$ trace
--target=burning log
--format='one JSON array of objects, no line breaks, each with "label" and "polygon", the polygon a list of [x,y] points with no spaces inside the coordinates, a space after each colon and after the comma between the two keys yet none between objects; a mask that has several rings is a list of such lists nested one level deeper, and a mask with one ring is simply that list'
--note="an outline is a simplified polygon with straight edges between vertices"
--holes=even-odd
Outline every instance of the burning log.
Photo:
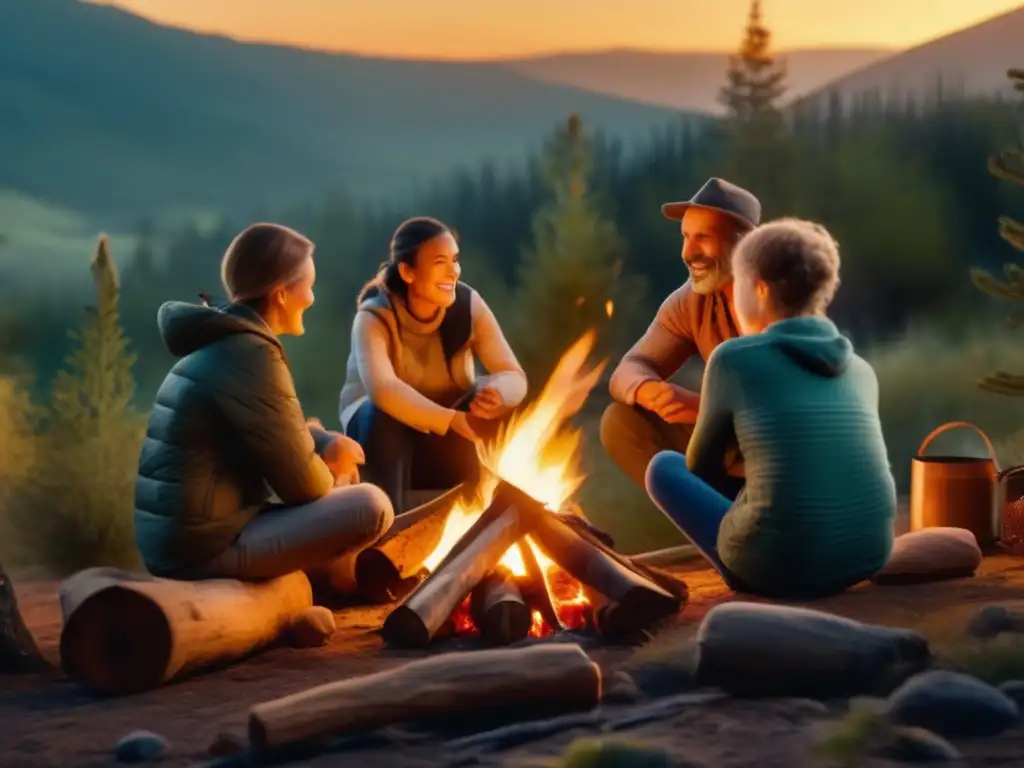
[{"label": "burning log", "polygon": [[538,516],[532,535],[547,556],[591,591],[600,593],[607,601],[595,618],[596,627],[605,635],[618,636],[648,627],[657,621],[674,613],[682,606],[685,596],[673,594],[647,575],[643,575],[626,560],[582,534],[578,528],[569,524],[558,515],[550,514]]},{"label": "burning log", "polygon": [[514,650],[506,649],[451,653],[415,661],[393,670],[331,683],[252,707],[249,716],[249,734],[254,754],[260,757],[269,749],[354,731],[372,729],[395,723],[483,713],[512,706],[529,707],[542,706],[565,711],[589,710],[598,705],[601,697],[601,672],[578,645],[556,644]]},{"label": "burning log", "polygon": [[440,542],[448,516],[453,506],[466,491],[466,484],[460,484],[433,500],[396,517],[395,521],[384,538],[373,547],[360,552],[355,561],[355,579],[360,593],[377,602],[389,602],[399,597],[403,587],[403,582],[407,583],[419,575],[421,567]]},{"label": "burning log", "polygon": [[525,495],[503,482],[495,494],[490,505],[473,524],[433,572],[389,614],[382,628],[382,634],[390,645],[425,647],[465,597],[496,567],[506,551],[523,536],[542,515],[537,514],[537,502],[524,503]]},{"label": "burning log", "polygon": [[60,656],[65,673],[101,694],[120,695],[154,689],[174,677],[217,662],[237,659],[278,639],[289,628],[294,618],[313,605],[309,580],[301,571],[258,584],[222,579],[194,582],[174,581],[143,574],[131,574],[111,568],[91,568],[69,577],[60,588],[60,602],[64,625],[60,640]]},{"label": "burning log", "polygon": [[489,645],[508,645],[524,638],[529,634],[531,623],[531,612],[518,587],[514,575],[506,568],[500,565],[486,577],[471,592],[470,615],[484,641]]},{"label": "burning log", "polygon": [[554,606],[548,587],[546,575],[537,559],[529,537],[525,537],[519,544],[527,574],[523,592],[529,606],[539,611],[542,618],[552,632],[564,630],[565,628]]}]

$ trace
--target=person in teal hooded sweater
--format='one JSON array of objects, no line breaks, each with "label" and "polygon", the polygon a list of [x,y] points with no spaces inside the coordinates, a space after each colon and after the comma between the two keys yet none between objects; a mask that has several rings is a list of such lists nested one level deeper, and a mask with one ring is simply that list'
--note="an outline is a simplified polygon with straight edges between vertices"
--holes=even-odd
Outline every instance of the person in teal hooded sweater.
[{"label": "person in teal hooded sweater", "polygon": [[[657,454],[647,468],[646,487],[651,498],[712,563],[732,589],[768,597],[807,599],[835,594],[873,575],[887,560],[892,549],[896,494],[878,413],[879,390],[875,373],[824,314],[838,287],[839,248],[824,227],[806,221],[783,219],[758,227],[740,242],[733,255],[736,315],[743,336],[720,344],[707,360],[696,426],[685,456],[668,451]],[[725,452],[737,446],[744,461],[746,484],[734,502],[718,492]]]}]

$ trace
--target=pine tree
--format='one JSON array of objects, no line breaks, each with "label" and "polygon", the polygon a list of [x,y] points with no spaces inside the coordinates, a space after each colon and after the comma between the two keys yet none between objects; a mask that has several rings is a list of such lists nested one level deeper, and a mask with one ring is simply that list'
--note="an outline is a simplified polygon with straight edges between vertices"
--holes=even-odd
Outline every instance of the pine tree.
[{"label": "pine tree", "polygon": [[59,428],[83,437],[102,432],[109,426],[114,426],[130,412],[134,391],[132,371],[136,358],[129,350],[128,341],[121,327],[119,309],[119,284],[115,266],[111,257],[107,237],[101,236],[91,267],[98,302],[95,307],[87,307],[85,322],[82,328],[69,333],[77,346],[65,360],[66,368],[58,372],[53,389],[52,417]]},{"label": "pine tree", "polygon": [[[971,276],[974,284],[985,293],[1002,300],[1024,302],[1024,269],[1018,263],[1007,263],[1004,267],[1004,280],[1000,280],[983,269],[972,269]],[[989,160],[989,171],[998,178],[1024,186],[1024,147],[1007,148]],[[980,380],[979,385],[982,389],[1001,394],[1015,396],[1024,396],[1024,376],[999,371]],[[1015,249],[1024,252],[1024,223],[1003,215],[998,221],[1000,236]],[[1024,69],[1010,69],[1008,74],[1016,91],[1024,93]],[[1016,315],[1011,321],[1018,324],[1022,318]]]},{"label": "pine tree", "polygon": [[579,115],[572,115],[550,143],[542,164],[551,200],[536,212],[532,223],[533,241],[521,260],[515,304],[518,322],[514,326],[514,347],[526,371],[534,394],[539,392],[560,356],[589,328],[599,329],[598,352],[609,355],[621,337],[615,333],[628,328],[645,291],[642,279],[623,275],[624,243],[613,220],[602,215],[597,195],[589,188],[593,160],[590,142],[584,133]]},{"label": "pine tree", "polygon": [[729,116],[734,120],[743,123],[757,122],[764,128],[765,124],[780,123],[782,118],[777,104],[786,91],[785,81],[786,71],[784,63],[778,60],[771,50],[771,33],[764,23],[760,0],[752,1],[744,36],[738,53],[730,57],[726,86],[720,91],[720,101],[727,107]]},{"label": "pine tree", "polygon": [[69,333],[75,345],[53,383],[51,400],[41,418],[42,426],[36,439],[35,471],[12,504],[12,518],[20,544],[33,554],[35,561],[60,575],[94,565],[133,567],[137,561],[132,528],[134,487],[144,422],[132,407],[134,385],[131,369],[135,359],[120,324],[118,278],[106,237],[101,237],[91,265],[97,304],[87,308],[82,328]]},{"label": "pine tree", "polygon": [[726,127],[727,135],[726,155],[722,174],[755,192],[769,211],[791,211],[796,202],[796,193],[793,178],[797,157],[783,117],[780,102],[786,91],[786,67],[771,50],[771,33],[764,23],[760,0],[753,0],[743,38],[738,53],[730,57],[725,86],[720,90],[719,100],[727,109]]}]

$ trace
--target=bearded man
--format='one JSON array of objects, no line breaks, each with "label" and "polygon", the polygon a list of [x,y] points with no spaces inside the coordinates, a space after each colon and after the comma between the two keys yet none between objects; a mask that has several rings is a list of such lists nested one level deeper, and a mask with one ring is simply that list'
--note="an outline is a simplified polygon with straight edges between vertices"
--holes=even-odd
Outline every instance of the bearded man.
[{"label": "bearded man", "polygon": [[[740,335],[733,307],[732,252],[741,237],[760,224],[761,204],[753,193],[719,178],[710,178],[689,201],[665,203],[661,211],[667,219],[680,222],[682,238],[682,257],[690,278],[664,301],[648,329],[623,358],[610,379],[610,391],[615,401],[604,412],[601,423],[601,441],[609,457],[635,482],[643,488],[647,466],[654,455],[665,449],[685,453],[700,406],[700,394],[669,381],[694,354],[706,362],[713,349],[722,342]],[[718,489],[733,498],[742,485],[742,457],[734,450],[727,459]]]}]

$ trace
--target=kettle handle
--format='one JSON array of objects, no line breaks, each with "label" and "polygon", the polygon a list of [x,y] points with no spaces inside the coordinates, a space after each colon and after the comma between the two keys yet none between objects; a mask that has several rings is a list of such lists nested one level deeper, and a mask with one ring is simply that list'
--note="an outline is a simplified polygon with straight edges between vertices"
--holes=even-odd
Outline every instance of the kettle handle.
[{"label": "kettle handle", "polygon": [[988,453],[998,474],[999,470],[999,464],[993,444],[985,433],[978,427],[970,422],[962,421],[953,421],[940,425],[924,438],[917,452],[918,456],[923,455],[933,440],[941,434],[951,429],[964,427],[972,429],[981,437],[985,444]]}]

